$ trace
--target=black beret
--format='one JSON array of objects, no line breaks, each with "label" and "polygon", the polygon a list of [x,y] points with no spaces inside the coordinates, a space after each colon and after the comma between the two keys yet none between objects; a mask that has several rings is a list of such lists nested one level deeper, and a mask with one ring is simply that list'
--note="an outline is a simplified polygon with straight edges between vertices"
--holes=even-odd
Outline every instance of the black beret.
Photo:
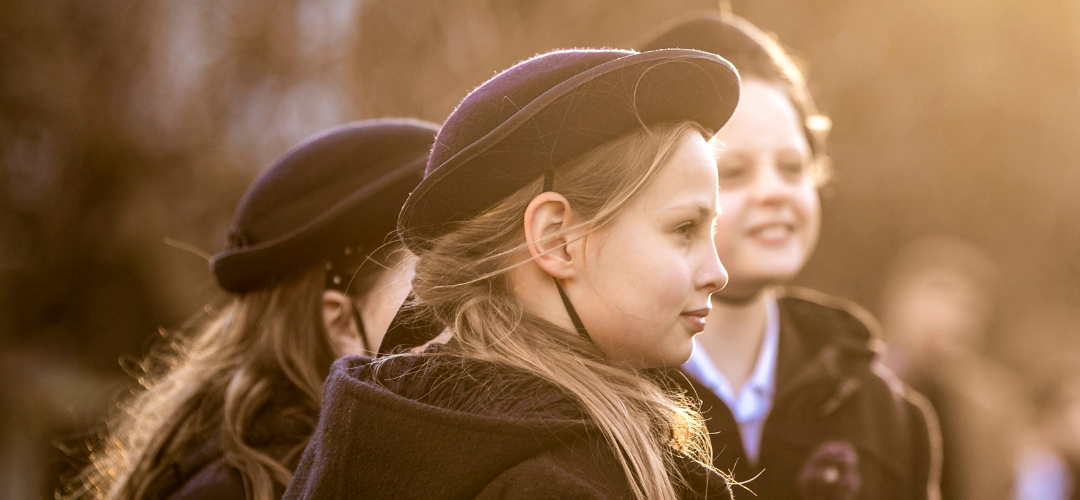
[{"label": "black beret", "polygon": [[348,245],[377,247],[395,229],[396,215],[409,193],[421,179],[438,125],[410,119],[383,119],[356,122],[331,129],[307,139],[287,152],[258,177],[248,189],[237,210],[227,249],[213,256],[210,267],[219,285],[226,290],[237,293],[271,285],[280,277],[313,264]]},{"label": "black beret", "polygon": [[816,157],[825,153],[825,139],[832,123],[825,116],[820,114],[806,83],[805,76],[800,68],[776,38],[765,32],[745,19],[732,14],[712,11],[691,13],[685,16],[676,18],[658,28],[641,47],[642,51],[677,48],[700,50],[719,55],[735,65],[744,79],[755,77],[774,83],[782,83],[798,113],[811,148]]},{"label": "black beret", "polygon": [[745,79],[752,75],[768,79],[787,79],[791,77],[785,74],[786,66],[794,64],[775,40],[762,30],[743,18],[728,13],[712,12],[698,12],[674,19],[657,29],[641,47],[642,51],[676,48],[699,50],[719,55],[735,65]]},{"label": "black beret", "polygon": [[454,223],[473,217],[545,173],[602,144],[641,127],[666,122],[694,121],[715,132],[732,114],[739,98],[739,76],[733,67],[718,55],[692,50],[662,50],[643,53],[621,50],[568,50],[550,52],[524,61],[492,78],[468,94],[448,118],[436,138],[423,180],[410,196],[397,222],[406,246],[415,251],[426,247],[426,242],[451,230]]},{"label": "black beret", "polygon": [[677,18],[660,27],[640,49],[644,51],[674,48],[694,49],[722,55],[737,46],[761,46],[755,41],[758,37],[767,36],[762,31],[744,19],[730,14],[714,12],[693,13],[684,17]]}]

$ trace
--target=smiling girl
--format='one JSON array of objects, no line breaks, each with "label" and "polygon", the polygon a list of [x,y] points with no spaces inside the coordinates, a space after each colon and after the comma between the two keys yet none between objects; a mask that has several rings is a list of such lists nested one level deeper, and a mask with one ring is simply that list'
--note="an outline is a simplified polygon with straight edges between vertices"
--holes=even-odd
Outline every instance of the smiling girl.
[{"label": "smiling girl", "polygon": [[818,190],[827,173],[824,138],[830,122],[818,113],[800,70],[774,39],[746,21],[733,16],[707,15],[678,20],[645,46],[649,49],[676,47],[704,50],[731,60],[743,77],[743,97],[730,121],[715,137],[727,147],[716,151],[722,211],[715,236],[718,254],[731,276],[727,287],[713,296],[713,308],[689,362],[673,377],[700,399],[717,454],[713,465],[740,478],[760,477],[747,486],[764,499],[937,499],[937,476],[940,463],[936,422],[924,398],[904,387],[880,365],[881,343],[875,321],[859,306],[815,292],[779,287],[797,276],[816,246],[822,221]]},{"label": "smiling girl", "polygon": [[398,353],[373,361],[355,357],[338,363],[327,383],[323,417],[285,498],[585,498],[636,499],[717,498],[729,496],[725,479],[710,467],[709,442],[699,415],[683,400],[670,394],[647,373],[650,368],[678,366],[691,356],[693,336],[703,329],[712,294],[728,279],[716,255],[712,230],[718,213],[715,162],[707,138],[727,120],[739,97],[738,74],[719,57],[695,51],[671,50],[643,53],[609,50],[575,50],[548,53],[516,65],[471,92],[448,119],[436,140],[425,178],[403,208],[398,224],[406,244],[419,258],[413,283],[415,313],[449,327],[453,339],[419,354]]}]

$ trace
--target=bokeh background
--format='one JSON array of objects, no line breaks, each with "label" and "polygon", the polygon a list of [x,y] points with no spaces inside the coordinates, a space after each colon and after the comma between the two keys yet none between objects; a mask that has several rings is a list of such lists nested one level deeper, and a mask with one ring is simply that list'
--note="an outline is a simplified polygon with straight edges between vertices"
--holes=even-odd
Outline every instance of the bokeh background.
[{"label": "bokeh background", "polygon": [[207,256],[223,248],[232,212],[249,182],[290,145],[323,128],[360,118],[407,115],[440,122],[467,91],[520,59],[557,47],[633,47],[662,22],[693,10],[727,8],[777,35],[807,65],[814,94],[835,124],[829,147],[838,175],[823,191],[825,223],[819,249],[798,283],[854,300],[879,315],[887,310],[885,288],[902,247],[928,236],[962,239],[993,267],[992,278],[977,282],[985,321],[968,350],[1015,390],[991,404],[1023,415],[1080,360],[1080,3],[1070,0],[734,0],[720,5],[711,0],[461,0],[410,2],[400,0],[11,0],[0,3],[0,498],[51,498],[59,474],[70,472],[85,439],[132,383],[123,367],[136,362],[164,329],[175,330],[220,297],[207,270]]}]

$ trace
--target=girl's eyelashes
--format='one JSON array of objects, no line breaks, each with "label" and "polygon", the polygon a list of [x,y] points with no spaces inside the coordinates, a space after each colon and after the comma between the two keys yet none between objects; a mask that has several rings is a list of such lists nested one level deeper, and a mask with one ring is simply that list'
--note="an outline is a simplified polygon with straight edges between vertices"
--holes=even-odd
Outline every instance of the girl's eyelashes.
[{"label": "girl's eyelashes", "polygon": [[692,221],[685,221],[677,226],[674,230],[675,233],[685,237],[688,237],[692,233],[696,226],[696,222]]},{"label": "girl's eyelashes", "polygon": [[737,179],[745,174],[748,168],[742,165],[720,165],[718,168],[718,177],[721,181],[726,180]]},{"label": "girl's eyelashes", "polygon": [[690,240],[702,236],[711,238],[714,234],[716,227],[715,217],[711,224],[704,221],[694,220],[688,220],[680,224],[674,228],[673,232],[686,240]]},{"label": "girl's eyelashes", "polygon": [[791,178],[797,178],[802,176],[805,170],[804,161],[792,161],[784,161],[780,163],[779,168],[782,174]]}]

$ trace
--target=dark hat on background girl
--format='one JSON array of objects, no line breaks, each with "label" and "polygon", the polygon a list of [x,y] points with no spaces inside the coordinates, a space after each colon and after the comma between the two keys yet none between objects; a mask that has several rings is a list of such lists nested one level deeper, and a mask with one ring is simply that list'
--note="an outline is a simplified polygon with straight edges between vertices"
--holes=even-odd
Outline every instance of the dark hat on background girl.
[{"label": "dark hat on background girl", "polygon": [[829,119],[821,114],[808,88],[802,68],[775,38],[745,19],[727,12],[708,11],[692,13],[676,18],[661,26],[646,38],[646,42],[641,47],[642,51],[678,48],[699,50],[719,55],[734,64],[744,79],[755,77],[771,83],[782,83],[800,116],[813,153],[820,157],[825,155],[825,141],[831,126]]},{"label": "dark hat on background girl", "polygon": [[210,266],[217,283],[227,291],[238,293],[272,285],[282,277],[323,261],[340,260],[338,254],[349,256],[368,253],[386,243],[386,236],[394,231],[398,212],[410,192],[421,179],[438,125],[413,119],[382,119],[356,122],[331,129],[307,139],[284,154],[252,183],[238,207],[226,249],[212,257]]},{"label": "dark hat on background girl", "polygon": [[748,73],[768,73],[781,70],[777,68],[764,68],[761,63],[754,64],[749,61],[768,61],[773,58],[762,39],[771,39],[768,34],[743,18],[727,13],[709,11],[693,13],[678,17],[662,25],[648,36],[648,40],[640,48],[644,51],[677,48],[700,50],[720,55],[737,66],[745,78]]},{"label": "dark hat on background girl", "polygon": [[435,141],[424,178],[403,207],[398,224],[404,243],[414,251],[424,248],[433,239],[450,231],[455,223],[469,219],[557,167],[613,139],[640,128],[666,122],[695,121],[707,129],[717,131],[733,113],[739,97],[739,77],[733,66],[719,56],[701,51],[675,49],[641,53],[622,50],[570,50],[550,52],[519,63],[471,91],[447,119]]}]

